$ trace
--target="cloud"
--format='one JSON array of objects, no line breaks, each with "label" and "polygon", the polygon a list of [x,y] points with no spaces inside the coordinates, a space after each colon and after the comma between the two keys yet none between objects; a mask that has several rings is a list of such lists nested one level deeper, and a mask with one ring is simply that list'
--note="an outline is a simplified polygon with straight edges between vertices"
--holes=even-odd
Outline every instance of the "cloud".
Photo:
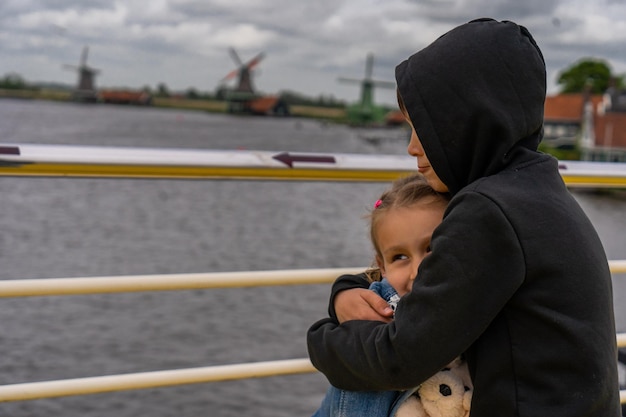
[{"label": "cloud", "polygon": [[[100,1],[60,0],[5,0],[0,7],[0,75],[14,71],[33,81],[75,82],[75,75],[63,68],[64,64],[77,64],[83,47],[89,45],[89,64],[102,70],[95,83],[100,86],[154,86],[163,82],[174,91],[194,87],[201,91],[214,91],[222,78],[235,67],[228,51],[233,46],[244,61],[263,51],[267,55],[254,75],[257,89],[267,92],[291,90],[314,96],[330,95],[350,101],[359,99],[359,86],[338,83],[339,76],[357,78],[364,76],[366,54],[375,54],[374,78],[391,82],[396,64],[452,28],[474,18],[487,16],[502,20],[512,20],[529,28],[544,52],[548,73],[548,84],[554,92],[557,73],[582,58],[593,57],[607,60],[616,74],[626,72],[626,59],[623,46],[626,40],[626,0],[529,0],[521,2],[516,0],[323,0],[308,2],[249,0],[153,0]],[[395,100],[394,92],[376,89],[375,99],[392,104]]]}]

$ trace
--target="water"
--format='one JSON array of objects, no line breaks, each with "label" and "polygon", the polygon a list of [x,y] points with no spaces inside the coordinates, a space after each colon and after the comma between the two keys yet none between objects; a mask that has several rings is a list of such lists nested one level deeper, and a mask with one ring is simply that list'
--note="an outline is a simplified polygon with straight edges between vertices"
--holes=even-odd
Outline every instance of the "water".
[{"label": "water", "polygon": [[[179,180],[0,178],[0,279],[262,270],[369,265],[371,256],[365,221],[361,218],[386,184]],[[307,286],[3,299],[0,309],[2,355],[0,359],[0,384],[306,357],[305,332],[311,323],[326,314],[328,285]],[[399,130],[370,133],[311,120],[246,118],[189,111],[77,105],[65,103],[0,100],[0,142],[87,145],[300,151],[332,153],[405,154],[406,133]],[[318,405],[328,384],[320,374],[310,374],[0,404],[0,416],[129,417],[256,416],[263,417],[309,416]],[[625,259],[626,237],[623,232],[626,199],[578,192],[576,196],[598,229],[610,259]],[[618,329],[626,331],[626,304],[619,301],[626,295],[625,280],[614,280]]]}]

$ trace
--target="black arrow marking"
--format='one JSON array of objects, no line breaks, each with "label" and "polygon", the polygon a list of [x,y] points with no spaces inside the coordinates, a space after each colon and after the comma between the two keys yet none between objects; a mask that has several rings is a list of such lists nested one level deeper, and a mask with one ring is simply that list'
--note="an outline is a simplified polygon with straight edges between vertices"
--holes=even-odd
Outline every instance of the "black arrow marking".
[{"label": "black arrow marking", "polygon": [[336,163],[335,157],[331,156],[302,155],[291,154],[288,152],[284,152],[279,154],[271,157],[285,164],[291,168],[293,168],[293,162],[305,162],[328,163]]},{"label": "black arrow marking", "polygon": [[[0,156],[5,155],[20,155],[20,151],[19,147],[13,146],[0,146]],[[0,167],[19,167],[25,164],[24,162],[10,161],[0,161]]]},{"label": "black arrow marking", "polygon": [[20,155],[20,152],[19,147],[11,146],[0,146],[0,154],[15,155]]}]

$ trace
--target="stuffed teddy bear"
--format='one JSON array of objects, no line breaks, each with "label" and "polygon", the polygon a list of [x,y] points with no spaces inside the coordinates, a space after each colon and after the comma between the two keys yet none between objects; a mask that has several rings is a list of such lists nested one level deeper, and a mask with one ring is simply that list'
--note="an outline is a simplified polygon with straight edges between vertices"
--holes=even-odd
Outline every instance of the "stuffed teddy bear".
[{"label": "stuffed teddy bear", "polygon": [[469,375],[466,362],[460,358],[456,358],[453,362],[420,385],[415,392],[406,399],[399,407],[394,417],[469,417],[470,406],[473,387]]}]

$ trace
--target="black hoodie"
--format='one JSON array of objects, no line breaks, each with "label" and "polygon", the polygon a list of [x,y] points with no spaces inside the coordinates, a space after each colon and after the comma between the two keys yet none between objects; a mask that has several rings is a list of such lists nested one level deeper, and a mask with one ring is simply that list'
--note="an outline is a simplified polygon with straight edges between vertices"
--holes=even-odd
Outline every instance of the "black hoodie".
[{"label": "black hoodie", "polygon": [[457,27],[396,67],[397,88],[433,169],[453,195],[441,225],[434,231],[430,254],[420,266],[412,291],[401,299],[393,323],[356,320],[338,324],[332,305],[336,293],[347,288],[368,287],[363,276],[341,276],[334,285],[329,317],[314,324],[308,332],[308,348],[312,363],[338,388],[353,390],[402,390],[418,385],[465,351],[474,384],[471,417],[620,417],[611,279],[605,253],[594,227],[563,184],[555,159],[536,151],[542,132],[545,91],[545,66],[541,52],[527,30],[515,23],[481,19]]}]

